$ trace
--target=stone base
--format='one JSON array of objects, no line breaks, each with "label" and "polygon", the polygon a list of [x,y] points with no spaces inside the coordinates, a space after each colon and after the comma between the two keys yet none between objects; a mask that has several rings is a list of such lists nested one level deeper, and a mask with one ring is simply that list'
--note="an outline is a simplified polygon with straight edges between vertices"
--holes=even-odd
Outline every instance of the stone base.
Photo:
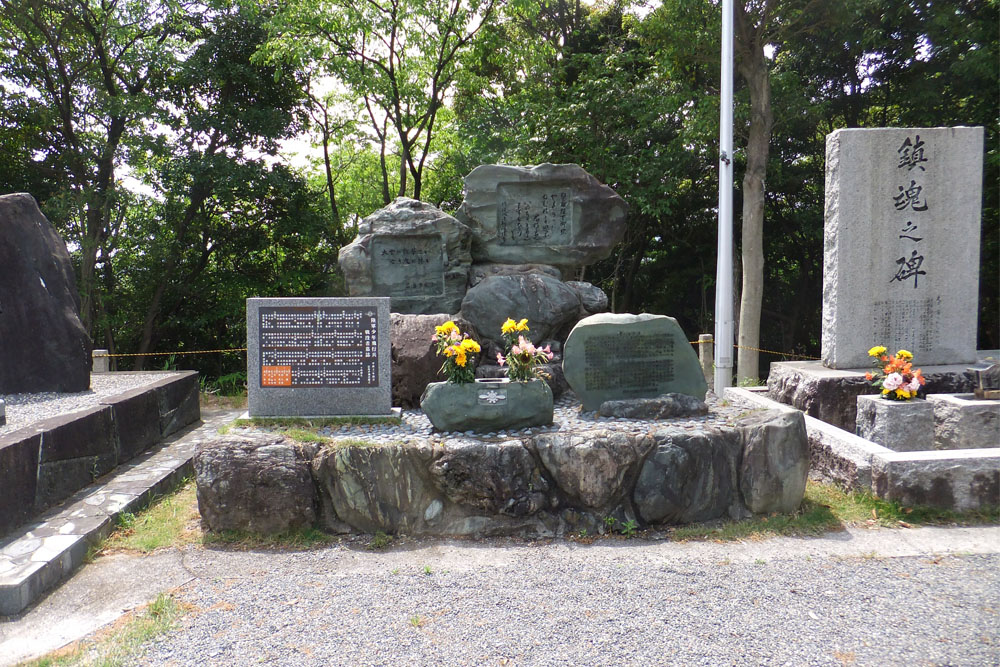
[{"label": "stone base", "polygon": [[857,435],[894,451],[924,451],[932,449],[934,436],[934,419],[932,405],[923,399],[914,399],[907,401],[888,400],[878,395],[864,395],[857,398],[857,418],[856,431]]},{"label": "stone base", "polygon": [[1000,448],[1000,400],[991,400],[977,399],[974,394],[937,394],[928,396],[927,400],[932,405],[935,425],[934,448],[940,450],[975,448]]},{"label": "stone base", "polygon": [[392,407],[390,414],[352,415],[310,415],[283,417],[275,417],[267,416],[263,417],[257,416],[252,417],[248,411],[244,412],[237,418],[241,420],[258,420],[266,423],[269,420],[280,421],[284,419],[320,420],[329,421],[359,419],[369,419],[375,421],[387,421],[400,419],[402,415],[402,408],[398,407]]},{"label": "stone base", "polygon": [[[1000,448],[945,451],[897,452],[807,415],[805,422],[810,449],[811,467],[810,475],[823,480],[833,481],[850,490],[867,491],[891,501],[896,501],[905,506],[924,505],[956,510],[989,509],[1000,507]],[[768,397],[767,391],[727,387],[723,396],[735,404],[762,409],[772,408],[781,405]]]},{"label": "stone base", "polygon": [[[809,415],[842,429],[854,433],[856,424],[856,398],[861,395],[874,393],[875,390],[863,375],[871,368],[844,370],[827,368],[817,361],[772,362],[767,382],[768,396],[774,400],[804,411]],[[943,366],[921,366],[927,383],[922,394],[953,393],[967,393],[973,391],[974,375],[968,371],[969,364]],[[979,352],[981,359],[994,352]]]},{"label": "stone base", "polygon": [[[434,437],[381,445],[346,443],[305,447],[268,441],[268,446],[248,446],[246,432],[237,428],[203,447],[195,460],[199,503],[209,529],[260,529],[259,513],[265,509],[261,485],[285,511],[285,520],[274,528],[307,520],[313,497],[318,498],[317,526],[331,532],[354,531],[477,537],[504,535],[546,537],[585,530],[592,534],[653,524],[711,520],[722,517],[743,518],[753,513],[792,512],[800,506],[808,473],[808,447],[802,413],[780,406],[775,409],[755,411],[728,427],[669,426],[669,422],[651,423],[647,429],[615,429],[616,422],[585,430],[555,431],[507,439],[464,437]],[[247,476],[245,468],[249,452],[260,475]],[[315,489],[301,487],[300,480],[312,479]]]}]

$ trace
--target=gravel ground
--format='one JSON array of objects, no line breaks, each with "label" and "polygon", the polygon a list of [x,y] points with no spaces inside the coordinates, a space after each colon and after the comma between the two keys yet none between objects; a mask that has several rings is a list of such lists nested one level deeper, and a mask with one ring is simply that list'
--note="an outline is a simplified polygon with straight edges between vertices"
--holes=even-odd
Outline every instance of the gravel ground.
[{"label": "gravel ground", "polygon": [[[572,391],[567,391],[554,404],[553,424],[549,426],[498,431],[479,435],[469,431],[463,435],[474,436],[481,440],[501,440],[539,433],[566,430],[576,431],[601,426],[612,426],[616,431],[643,432],[648,431],[651,424],[692,429],[713,425],[724,426],[736,417],[747,412],[747,407],[722,401],[710,392],[706,397],[705,401],[710,411],[706,415],[664,420],[649,420],[601,417],[595,412],[582,412],[580,401]],[[462,437],[462,432],[441,432],[435,431],[426,415],[419,409],[403,410],[400,424],[347,425],[319,428],[318,433],[335,441],[361,438],[376,442],[404,442],[430,437]],[[265,431],[268,427],[255,427]]]},{"label": "gravel ground", "polygon": [[29,425],[37,421],[82,410],[97,405],[100,400],[137,388],[168,376],[162,373],[155,374],[143,373],[103,373],[91,375],[90,391],[74,393],[34,393],[12,394],[0,396],[6,404],[6,425],[0,427],[0,435]]},{"label": "gravel ground", "polygon": [[469,541],[403,541],[382,552],[369,552],[358,538],[322,549],[300,552],[241,552],[188,547],[184,554],[187,569],[196,577],[176,594],[192,607],[176,630],[156,641],[135,664],[154,665],[748,665],[994,665],[1000,663],[1000,555],[878,557],[874,554],[838,556],[809,545],[827,543],[842,549],[852,536],[834,534],[783,553],[764,544],[683,544],[636,540],[603,540],[589,546],[568,542]]}]

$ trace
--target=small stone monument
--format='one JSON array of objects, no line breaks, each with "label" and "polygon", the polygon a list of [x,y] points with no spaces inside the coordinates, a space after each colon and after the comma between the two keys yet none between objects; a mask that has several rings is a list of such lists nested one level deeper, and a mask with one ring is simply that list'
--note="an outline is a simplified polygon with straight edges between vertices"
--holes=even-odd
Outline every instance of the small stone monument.
[{"label": "small stone monument", "polygon": [[452,313],[458,310],[466,290],[470,263],[470,230],[456,219],[432,205],[402,197],[360,221],[357,239],[340,250],[339,263],[344,273],[350,295],[358,297],[372,296],[391,297],[391,312],[414,314]]},{"label": "small stone monument", "polygon": [[392,415],[389,298],[251,298],[247,300],[248,405],[250,417],[369,415]]},{"label": "small stone monument", "polygon": [[823,364],[836,370],[868,367],[867,350],[874,345],[911,350],[925,366],[975,362],[978,301],[978,279],[982,185],[983,127],[915,128],[841,129],[827,136],[822,349]]},{"label": "small stone monument", "polygon": [[605,401],[655,397],[670,393],[686,394],[703,401],[708,390],[697,356],[677,321],[669,316],[650,314],[619,314],[604,313],[590,316],[578,322],[569,335],[564,348],[563,369],[567,381],[582,403],[585,410],[598,410]]},{"label": "small stone monument", "polygon": [[622,198],[576,164],[543,164],[532,167],[497,165],[480,165],[465,178],[465,198],[456,216],[471,227],[474,233],[472,252],[474,261],[507,264],[536,263],[570,269],[586,265],[607,257],[624,235],[627,206]]}]

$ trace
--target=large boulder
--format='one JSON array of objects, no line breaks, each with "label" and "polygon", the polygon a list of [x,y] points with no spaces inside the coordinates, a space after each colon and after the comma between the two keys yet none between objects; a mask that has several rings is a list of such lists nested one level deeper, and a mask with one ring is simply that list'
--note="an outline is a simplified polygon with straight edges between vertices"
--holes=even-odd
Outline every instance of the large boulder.
[{"label": "large boulder", "polygon": [[710,429],[687,430],[668,427],[652,434],[655,448],[643,464],[633,494],[636,510],[643,521],[650,523],[676,523],[699,522],[723,517],[740,518],[746,514],[739,497],[738,474],[741,450],[740,435],[733,429]]},{"label": "large boulder", "polygon": [[[392,405],[407,408],[419,407],[420,398],[428,384],[445,379],[441,371],[443,358],[437,355],[435,347],[431,339],[435,332],[435,327],[453,318],[446,314],[420,315],[391,313],[392,401]],[[479,338],[476,332],[467,321],[459,318],[454,320],[461,330],[475,339]]]},{"label": "large boulder", "polygon": [[752,513],[790,513],[798,510],[803,498],[809,471],[810,451],[803,413],[789,409],[775,409],[757,412],[735,421],[741,437],[743,452],[740,468],[740,490],[744,504]]},{"label": "large boulder", "polygon": [[489,277],[500,275],[522,275],[530,273],[538,273],[548,275],[558,280],[562,280],[562,273],[557,267],[539,264],[512,264],[478,263],[471,266],[469,277],[469,288],[474,287]]},{"label": "large boulder", "polygon": [[466,289],[471,258],[470,252],[471,232],[464,224],[432,205],[401,196],[386,207],[375,212],[360,222],[357,239],[340,250],[339,261],[351,296],[386,296],[391,298],[392,312],[420,314],[457,311]]},{"label": "large boulder", "polygon": [[461,316],[473,324],[481,337],[493,340],[498,343],[502,342],[501,327],[506,318],[528,319],[530,328],[528,335],[534,344],[555,336],[559,330],[579,317],[581,305],[578,292],[552,276],[536,273],[515,275],[496,275],[487,278],[467,292],[461,306]]},{"label": "large boulder", "polygon": [[627,205],[611,188],[602,184],[577,164],[543,164],[531,167],[500,165],[482,165],[473,170],[465,179],[465,198],[456,216],[474,229],[473,256],[476,261],[510,264],[541,263],[570,270],[607,258],[624,235]]},{"label": "large boulder", "polygon": [[563,350],[563,367],[567,381],[587,411],[598,410],[604,401],[650,398],[670,393],[687,394],[701,401],[705,398],[707,386],[698,357],[688,339],[675,319],[663,315],[602,313],[587,317],[579,321],[569,334]]},{"label": "large boulder", "polygon": [[692,396],[684,394],[671,393],[653,398],[648,398],[606,401],[602,403],[598,411],[601,416],[634,419],[667,419],[695,415],[703,415],[708,413],[708,407],[704,402]]},{"label": "large boulder", "polygon": [[596,509],[612,509],[627,489],[629,480],[634,477],[635,468],[653,446],[653,439],[647,435],[637,435],[606,430],[594,430],[574,433],[547,433],[536,436],[530,442],[542,463],[562,492],[568,496],[573,504]]},{"label": "large boulder", "polygon": [[65,243],[41,212],[32,196],[22,193],[0,196],[0,393],[45,392],[76,392],[88,390],[90,384],[91,342],[79,317],[79,301],[71,261]]},{"label": "large boulder", "polygon": [[585,315],[607,312],[609,301],[607,294],[600,288],[588,282],[578,281],[567,281],[566,285],[578,292]]},{"label": "large boulder", "polygon": [[316,450],[315,446],[297,444],[279,435],[263,433],[229,434],[203,444],[194,459],[198,503],[203,522],[212,530],[243,530],[265,534],[271,534],[312,526],[315,520],[315,491],[310,471],[310,461]]},{"label": "large boulder", "polygon": [[547,506],[548,483],[542,474],[534,458],[519,440],[513,440],[497,443],[466,439],[453,439],[442,442],[443,453],[429,468],[437,485],[451,502],[470,507],[481,513],[521,517],[533,514]]}]

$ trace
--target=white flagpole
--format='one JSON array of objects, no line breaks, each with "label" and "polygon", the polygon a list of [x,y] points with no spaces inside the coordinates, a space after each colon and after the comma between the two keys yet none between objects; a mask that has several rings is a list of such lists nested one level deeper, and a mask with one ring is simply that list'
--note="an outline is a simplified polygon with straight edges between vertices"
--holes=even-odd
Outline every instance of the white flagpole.
[{"label": "white flagpole", "polygon": [[733,177],[733,13],[732,0],[722,0],[721,94],[720,99],[720,141],[717,266],[715,310],[715,356],[714,391],[720,397],[724,388],[732,385],[733,371],[734,329],[733,306],[733,230],[732,211]]}]

